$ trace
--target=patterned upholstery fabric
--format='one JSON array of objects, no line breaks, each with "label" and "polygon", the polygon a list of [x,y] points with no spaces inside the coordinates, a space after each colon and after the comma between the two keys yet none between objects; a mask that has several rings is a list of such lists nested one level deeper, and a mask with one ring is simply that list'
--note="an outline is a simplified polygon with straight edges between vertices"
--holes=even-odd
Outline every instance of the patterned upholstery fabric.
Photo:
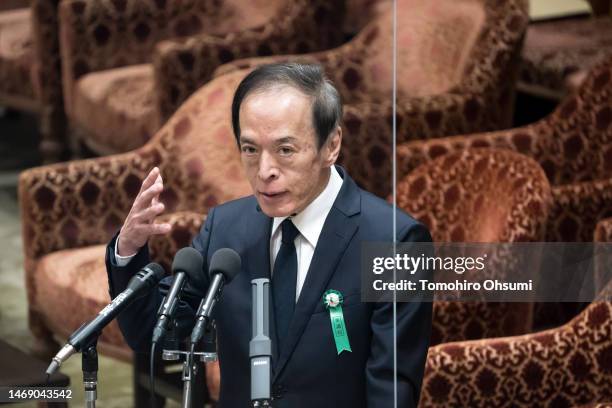
[{"label": "patterned upholstery fabric", "polygon": [[[34,278],[34,283],[39,290],[38,295],[39,307],[46,312],[46,323],[59,335],[66,338],[77,328],[85,322],[90,320],[105,306],[110,302],[106,277],[99,272],[105,270],[104,261],[105,245],[97,245],[77,250],[64,250],[55,252],[42,258]],[[117,322],[113,322],[103,330],[100,339],[100,343],[120,346],[124,344]],[[128,358],[130,354],[126,351],[120,357]]]},{"label": "patterned upholstery fabric", "polygon": [[344,20],[344,33],[350,37],[360,32],[366,25],[385,12],[392,4],[392,0],[346,0],[346,16]]},{"label": "patterned upholstery fabric", "polygon": [[[142,64],[95,72],[84,75],[77,83],[74,98],[73,116],[75,124],[73,131],[83,132],[81,138],[86,138],[89,133],[88,143],[97,152],[104,154],[111,154],[115,152],[131,150],[141,146],[147,142],[159,127],[159,117],[155,109],[153,72],[151,64]],[[80,123],[88,124],[86,129],[77,129]]]},{"label": "patterned upholstery fabric", "polygon": [[612,215],[612,57],[595,67],[577,94],[569,97],[549,116],[534,124],[512,130],[443,138],[427,141],[411,142],[398,147],[398,174],[406,174],[416,166],[445,154],[471,147],[489,146],[514,150],[532,157],[541,164],[553,187],[554,201],[546,235],[546,241],[591,241],[597,220]]},{"label": "patterned upholstery fabric", "polygon": [[601,300],[593,303],[567,324],[554,329],[522,336],[459,342],[439,345],[429,349],[419,407],[448,407],[453,406],[472,407],[570,407],[612,400],[612,283],[601,294]]},{"label": "patterned upholstery fabric", "polygon": [[[93,319],[98,312],[110,302],[104,263],[105,245],[96,245],[77,249],[68,249],[54,252],[41,258],[34,275],[34,284],[39,290],[39,307],[45,311],[45,319],[48,327],[61,336],[67,337],[84,322]],[[193,236],[197,233],[204,218],[201,213],[178,212],[161,217],[159,221],[170,222],[173,228],[169,237],[153,237],[149,244],[152,258],[170,272],[174,254],[181,248],[189,245]],[[117,323],[114,321],[103,330],[100,341],[104,352],[123,359],[129,359],[130,353],[120,332]]]},{"label": "patterned upholstery fabric", "polygon": [[343,41],[342,25],[345,0],[294,0],[286,3],[276,16],[264,25],[221,36],[213,37],[206,35],[198,35],[183,39],[165,41],[159,44],[153,57],[155,69],[156,87],[162,119],[166,118],[192,93],[212,78],[212,74],[218,66],[236,59],[249,57],[312,52],[333,48]]},{"label": "patterned upholstery fabric", "polygon": [[[526,2],[519,0],[491,1],[434,2],[419,0],[403,0],[398,3],[398,95],[397,116],[398,142],[505,128],[511,125],[515,78],[518,74],[519,51],[528,19]],[[386,196],[391,190],[392,93],[392,39],[391,8],[365,28],[350,42],[336,49],[308,55],[280,56],[239,60],[220,67],[215,75],[274,61],[297,60],[321,63],[339,90],[347,107],[355,107],[344,116],[347,130],[344,147],[344,163],[351,174],[370,172],[370,179],[363,187],[381,196]],[[370,131],[360,132],[361,127],[368,127]],[[357,156],[353,156],[351,146],[356,150]]]},{"label": "patterned upholstery fabric", "polygon": [[[343,0],[291,1],[278,0],[273,2],[260,0],[256,2],[201,0],[172,1],[134,0],[119,2],[104,0],[66,0],[61,6],[64,82],[68,113],[83,142],[96,153],[123,152],[143,144],[161,122],[166,120],[193,92],[210,79],[212,70],[220,64],[241,56],[266,55],[276,52],[306,52],[337,45],[341,41],[342,31],[327,21],[331,16],[341,15]],[[146,83],[135,95],[136,103],[111,106],[109,99],[98,99],[86,108],[103,112],[103,116],[95,119],[79,108],[79,102],[85,99],[92,103],[91,93],[130,95],[136,82]],[[149,63],[155,60],[155,76],[148,67],[146,78],[140,70],[130,78],[125,70],[117,71],[120,67]],[[122,126],[120,120],[111,128],[99,126],[99,121],[118,117],[137,118],[135,124]],[[96,80],[91,79],[85,83],[85,76],[92,78],[93,73],[100,73]]]},{"label": "patterned upholstery fabric", "polygon": [[31,33],[31,14],[29,9],[20,9],[0,13],[0,100],[4,99],[8,96],[13,96],[22,99],[29,100],[33,100],[35,96],[31,77],[32,73],[31,69],[34,57]]},{"label": "patterned upholstery fabric", "polygon": [[[552,185],[553,204],[550,211],[545,240],[560,242],[591,242],[597,221],[612,215],[612,58],[608,59],[593,69],[578,92],[568,98],[549,116],[534,124],[512,130],[444,138],[429,141],[411,142],[398,147],[398,174],[406,174],[415,166],[448,153],[472,147],[489,146],[514,150],[534,158],[544,169]],[[583,306],[572,304],[546,304],[536,304],[534,328],[545,328],[567,322]]]},{"label": "patterned upholstery fabric", "polygon": [[607,57],[612,55],[612,19],[608,16],[593,18],[577,18],[535,23],[529,25],[522,54],[523,61],[521,66],[520,79],[522,83],[551,96],[560,97],[569,90],[575,89],[581,82],[587,72]]},{"label": "patterned upholstery fabric", "polygon": [[[37,338],[41,341],[49,337],[60,314],[71,313],[65,308],[74,306],[56,298],[47,298],[44,302],[55,302],[56,309],[41,305],[41,294],[46,290],[57,294],[60,289],[52,280],[56,278],[46,259],[58,251],[67,250],[68,256],[53,258],[53,266],[69,258],[75,259],[65,267],[54,267],[54,271],[79,271],[79,266],[98,257],[98,253],[85,247],[103,244],[119,229],[139,189],[141,181],[153,166],[159,166],[164,179],[165,188],[161,198],[167,208],[166,212],[175,227],[169,237],[151,239],[150,247],[155,258],[168,266],[176,249],[186,245],[197,230],[207,209],[222,202],[250,194],[250,188],[243,173],[230,122],[230,110],[232,95],[245,72],[237,72],[223,78],[215,79],[201,89],[181,107],[147,144],[137,150],[122,155],[64,163],[31,169],[22,173],[19,188],[25,256],[26,282],[29,305],[30,327]],[[106,277],[103,265],[99,262],[97,269],[86,277],[94,282],[105,282]],[[92,316],[98,309],[102,298],[96,297],[81,314]],[[101,338],[101,348],[113,349],[115,337]],[[77,328],[64,325],[66,332]]]},{"label": "patterned upholstery fabric", "polygon": [[498,149],[481,148],[458,151],[436,159],[419,167],[398,182],[397,191],[397,205],[418,219],[429,227],[435,242],[521,242],[540,241],[543,235],[551,197],[549,184],[543,171],[532,159],[514,152]]},{"label": "patterned upholstery fabric", "polygon": [[0,13],[0,104],[17,109],[32,111],[40,114],[42,140],[40,146],[44,159],[55,160],[67,149],[63,136],[64,119],[59,52],[57,12],[58,0],[31,0],[31,8],[23,8]]},{"label": "patterned upholstery fabric", "polygon": [[64,105],[59,37],[58,5],[61,0],[30,0],[33,19],[34,48],[36,57],[34,67],[35,87],[41,103],[41,132],[42,136],[41,149],[43,154],[49,161],[58,159],[69,150],[66,134],[66,119],[64,111]]},{"label": "patterned upholstery fabric", "polygon": [[[435,242],[521,242],[540,241],[543,235],[551,198],[550,187],[543,171],[533,160],[513,152],[493,149],[471,149],[447,155],[420,166],[401,180],[397,187],[397,205],[429,227]],[[431,345],[452,341],[522,334],[531,330],[531,304],[513,303],[443,302],[434,302],[434,312]]]}]

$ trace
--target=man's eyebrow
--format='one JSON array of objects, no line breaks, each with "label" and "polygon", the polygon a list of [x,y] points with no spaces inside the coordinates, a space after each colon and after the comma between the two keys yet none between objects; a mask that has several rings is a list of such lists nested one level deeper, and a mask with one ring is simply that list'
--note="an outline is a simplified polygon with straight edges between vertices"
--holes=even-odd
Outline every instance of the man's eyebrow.
[{"label": "man's eyebrow", "polygon": [[[279,145],[285,143],[294,143],[298,141],[297,137],[291,136],[286,136],[278,139],[274,141],[274,144]],[[240,143],[243,144],[251,144],[256,145],[256,142],[251,138],[247,136],[242,136],[241,134],[240,139]]]},{"label": "man's eyebrow", "polygon": [[241,144],[255,144],[255,143],[251,138],[244,136],[240,136],[240,138],[239,140]]},{"label": "man's eyebrow", "polygon": [[298,140],[296,137],[290,136],[286,136],[284,137],[280,138],[274,142],[276,143],[274,144],[279,144],[296,142]]}]

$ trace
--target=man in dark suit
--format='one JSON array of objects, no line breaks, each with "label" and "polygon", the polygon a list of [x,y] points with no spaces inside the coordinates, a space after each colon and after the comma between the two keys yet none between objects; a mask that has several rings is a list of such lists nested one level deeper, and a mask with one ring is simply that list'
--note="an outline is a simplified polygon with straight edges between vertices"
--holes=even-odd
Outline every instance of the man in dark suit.
[{"label": "man in dark suit", "polygon": [[[360,246],[365,241],[393,241],[393,209],[388,203],[360,189],[342,167],[334,165],[340,150],[342,105],[338,93],[317,65],[275,64],[256,69],[241,82],[235,94],[232,107],[232,121],[243,164],[254,195],[224,204],[210,210],[204,225],[191,245],[203,254],[205,264],[200,281],[190,283],[177,311],[178,331],[187,335],[193,325],[195,312],[208,284],[207,266],[213,253],[220,248],[232,248],[241,255],[242,271],[224,290],[222,298],[214,310],[218,333],[218,350],[221,373],[220,407],[246,407],[250,401],[249,342],[251,335],[251,280],[260,277],[272,278],[273,407],[393,407],[396,397],[398,408],[417,406],[429,339],[432,306],[430,302],[397,303],[396,319],[397,365],[394,360],[394,319],[392,303],[361,303]],[[168,233],[171,226],[153,222],[164,209],[158,198],[163,188],[160,172],[154,168],[146,179],[120,232],[109,244],[107,252],[110,291],[114,297],[123,290],[131,277],[150,260],[146,243],[151,235]],[[119,317],[120,327],[129,345],[136,350],[148,350],[157,310],[170,283],[167,279],[160,285],[161,290],[137,301]],[[343,296],[342,311],[351,351],[338,349],[323,295],[333,289]],[[403,212],[396,211],[397,240],[405,242],[431,242],[431,237],[426,228]]]}]

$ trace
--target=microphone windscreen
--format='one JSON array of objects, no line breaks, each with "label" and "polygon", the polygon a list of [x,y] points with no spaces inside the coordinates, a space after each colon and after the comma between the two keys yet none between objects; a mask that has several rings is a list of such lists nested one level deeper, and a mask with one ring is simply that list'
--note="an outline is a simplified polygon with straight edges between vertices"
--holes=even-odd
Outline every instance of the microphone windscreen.
[{"label": "microphone windscreen", "polygon": [[156,283],[160,281],[165,275],[165,271],[163,267],[160,265],[156,263],[152,262],[147,265],[144,269],[146,269],[150,270],[153,274],[154,279]]},{"label": "microphone windscreen", "polygon": [[211,258],[209,270],[209,276],[212,277],[215,273],[220,273],[224,275],[226,284],[230,282],[241,270],[241,259],[239,254],[235,251],[229,248],[222,248],[213,253]]},{"label": "microphone windscreen", "polygon": [[172,271],[174,275],[179,272],[183,272],[190,276],[198,275],[202,273],[203,261],[202,256],[199,251],[191,247],[186,247],[179,250],[176,254],[173,261],[172,266]]}]

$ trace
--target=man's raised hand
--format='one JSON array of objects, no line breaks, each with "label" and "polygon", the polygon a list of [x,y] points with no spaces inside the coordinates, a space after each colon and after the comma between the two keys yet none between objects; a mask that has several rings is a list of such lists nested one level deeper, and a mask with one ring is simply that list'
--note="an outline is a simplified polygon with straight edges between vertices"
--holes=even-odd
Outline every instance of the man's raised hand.
[{"label": "man's raised hand", "polygon": [[159,196],[163,190],[163,181],[159,170],[156,166],[150,172],[142,183],[140,190],[134,202],[130,211],[125,220],[118,237],[117,251],[119,256],[130,256],[136,254],[141,247],[145,245],[150,236],[158,234],[165,234],[171,231],[171,225],[167,223],[156,224],[154,219],[164,211],[164,204],[159,201]]}]

